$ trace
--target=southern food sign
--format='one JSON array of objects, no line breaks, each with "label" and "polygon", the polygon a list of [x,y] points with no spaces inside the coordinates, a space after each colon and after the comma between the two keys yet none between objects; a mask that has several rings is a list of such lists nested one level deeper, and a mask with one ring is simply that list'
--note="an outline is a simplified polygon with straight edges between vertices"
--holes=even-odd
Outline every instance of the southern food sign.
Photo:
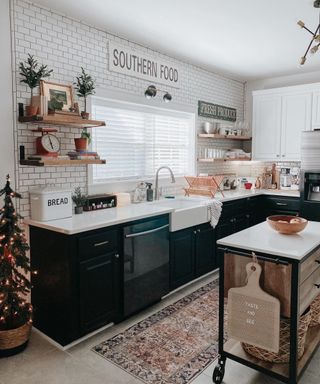
[{"label": "southern food sign", "polygon": [[236,121],[237,113],[236,109],[220,105],[202,101],[198,100],[198,115],[200,116],[229,121],[233,121],[232,122]]},{"label": "southern food sign", "polygon": [[180,78],[181,72],[178,66],[175,64],[161,60],[137,51],[133,50],[129,47],[123,46],[115,42],[109,41],[109,70],[118,73],[143,79],[152,82],[159,83],[178,88],[180,87]]}]

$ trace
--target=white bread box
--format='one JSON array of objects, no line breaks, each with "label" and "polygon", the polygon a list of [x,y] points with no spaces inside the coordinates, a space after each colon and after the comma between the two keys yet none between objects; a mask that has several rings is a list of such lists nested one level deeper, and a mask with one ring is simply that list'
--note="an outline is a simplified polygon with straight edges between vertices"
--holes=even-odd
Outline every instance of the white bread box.
[{"label": "white bread box", "polygon": [[71,190],[67,190],[59,188],[52,186],[42,188],[34,189],[30,190],[31,215],[31,219],[39,221],[48,221],[58,219],[67,218],[72,216],[72,205]]}]

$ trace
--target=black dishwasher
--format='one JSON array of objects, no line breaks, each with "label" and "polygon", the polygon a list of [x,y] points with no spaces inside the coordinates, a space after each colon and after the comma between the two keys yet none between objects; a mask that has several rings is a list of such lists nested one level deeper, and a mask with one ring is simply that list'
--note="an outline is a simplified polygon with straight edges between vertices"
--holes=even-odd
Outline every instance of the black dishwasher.
[{"label": "black dishwasher", "polygon": [[124,316],[126,317],[136,312],[161,299],[161,297],[169,292],[169,224],[168,215],[154,217],[140,221],[124,227]]}]

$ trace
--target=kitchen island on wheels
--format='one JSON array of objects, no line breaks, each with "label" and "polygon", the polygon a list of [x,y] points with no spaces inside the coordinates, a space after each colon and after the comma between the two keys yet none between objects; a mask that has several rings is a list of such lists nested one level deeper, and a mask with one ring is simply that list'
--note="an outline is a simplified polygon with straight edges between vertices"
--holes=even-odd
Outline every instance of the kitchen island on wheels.
[{"label": "kitchen island on wheels", "polygon": [[219,359],[213,373],[213,383],[222,383],[226,367],[226,360],[230,359],[287,383],[294,384],[298,382],[320,343],[320,222],[310,222],[302,232],[292,235],[284,235],[275,231],[264,222],[219,240],[220,291],[219,336]]}]

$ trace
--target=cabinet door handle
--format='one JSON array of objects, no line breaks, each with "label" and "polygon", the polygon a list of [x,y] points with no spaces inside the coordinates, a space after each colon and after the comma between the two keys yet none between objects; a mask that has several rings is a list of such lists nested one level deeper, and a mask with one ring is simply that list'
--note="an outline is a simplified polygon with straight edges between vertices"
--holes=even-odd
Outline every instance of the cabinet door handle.
[{"label": "cabinet door handle", "polygon": [[197,232],[200,233],[202,231],[199,229],[197,229]]},{"label": "cabinet door handle", "polygon": [[282,157],[285,157],[285,154],[283,154]]},{"label": "cabinet door handle", "polygon": [[192,232],[195,234],[197,234],[197,231],[195,230]]},{"label": "cabinet door handle", "polygon": [[114,255],[117,260],[120,256],[119,254],[118,254],[116,254]]},{"label": "cabinet door handle", "polygon": [[102,242],[96,243],[95,242],[94,247],[97,247],[105,245],[109,243],[109,241],[104,241]]},{"label": "cabinet door handle", "polygon": [[278,155],[277,153],[276,157],[280,157],[279,153]]},{"label": "cabinet door handle", "polygon": [[289,204],[285,203],[276,202],[276,205],[281,206],[286,206]]},{"label": "cabinet door handle", "polygon": [[319,289],[320,289],[320,284],[314,284],[315,287]]}]

